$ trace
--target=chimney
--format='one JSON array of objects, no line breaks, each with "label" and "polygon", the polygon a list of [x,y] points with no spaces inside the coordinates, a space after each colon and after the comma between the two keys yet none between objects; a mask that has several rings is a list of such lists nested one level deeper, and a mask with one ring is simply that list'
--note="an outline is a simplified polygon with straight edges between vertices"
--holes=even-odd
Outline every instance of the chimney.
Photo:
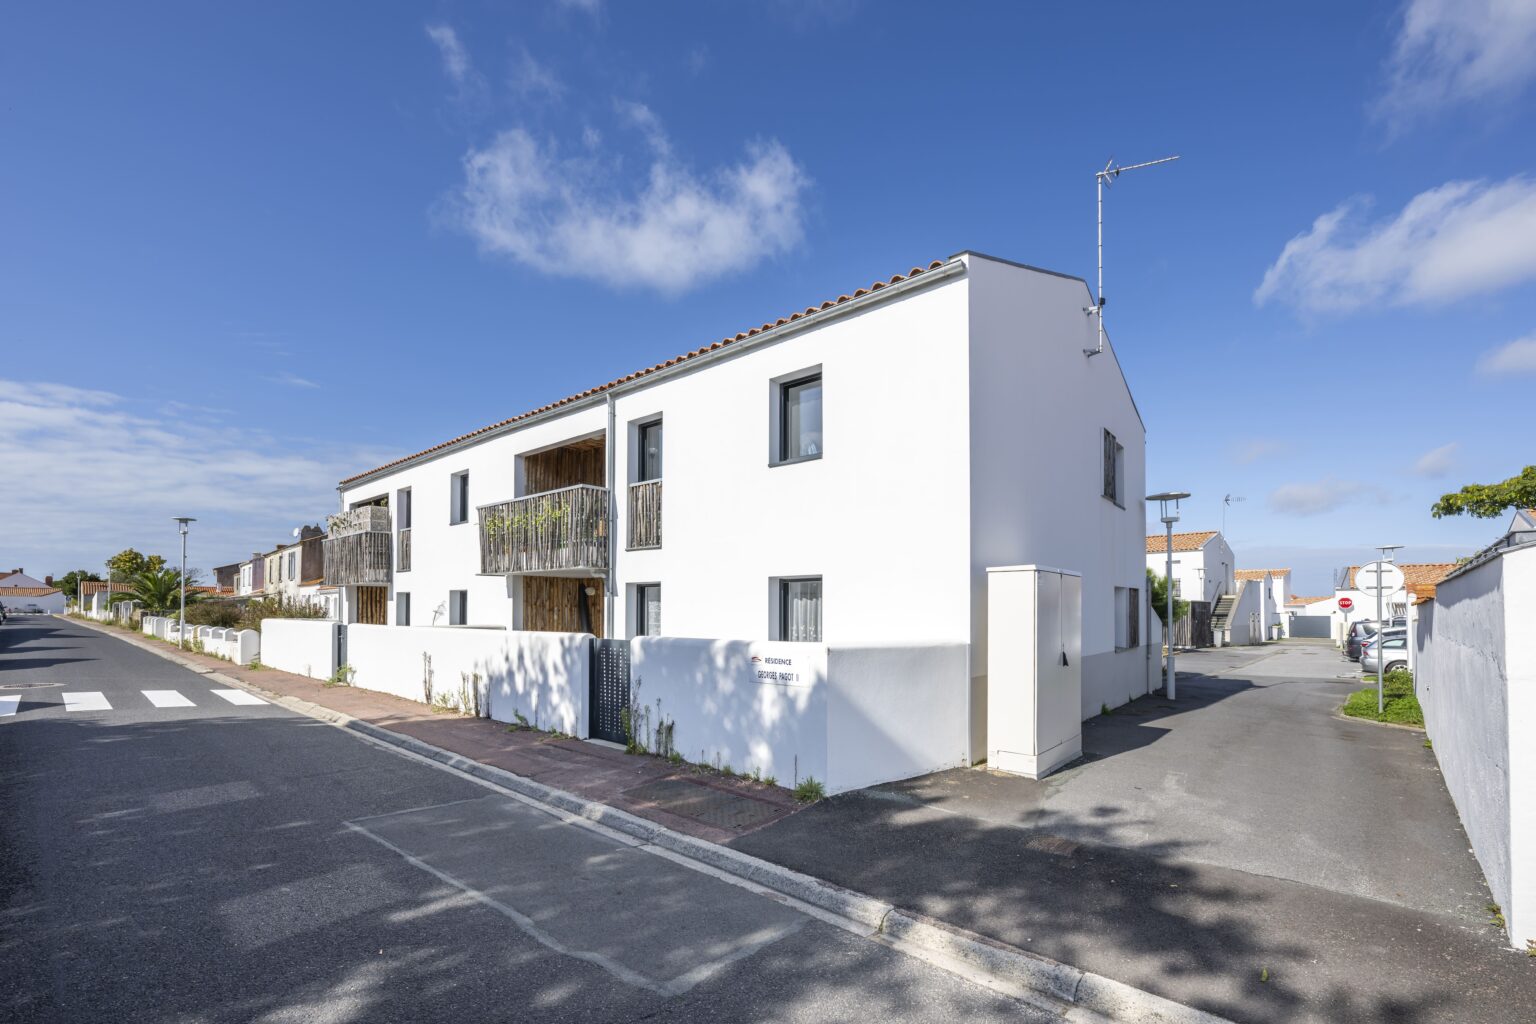
[{"label": "chimney", "polygon": [[54,583],[53,578],[50,574],[45,577],[45,586],[52,587]]}]

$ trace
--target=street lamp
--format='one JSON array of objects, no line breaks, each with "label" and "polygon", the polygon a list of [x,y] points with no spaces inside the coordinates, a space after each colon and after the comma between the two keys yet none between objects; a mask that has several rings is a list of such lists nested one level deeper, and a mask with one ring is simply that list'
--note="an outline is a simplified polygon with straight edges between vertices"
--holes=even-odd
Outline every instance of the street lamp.
[{"label": "street lamp", "polygon": [[187,538],[190,523],[197,520],[191,517],[174,517],[178,525],[181,541],[180,596],[180,608],[178,638],[179,647],[185,649],[186,562],[187,558]]},{"label": "street lamp", "polygon": [[1173,526],[1179,519],[1179,502],[1190,497],[1189,492],[1163,492],[1147,496],[1146,500],[1160,502],[1160,517],[1166,528],[1166,572],[1165,583],[1166,599],[1165,638],[1167,645],[1167,654],[1165,668],[1165,697],[1172,701],[1176,696],[1176,685],[1174,647],[1172,639],[1174,601],[1172,576]]}]

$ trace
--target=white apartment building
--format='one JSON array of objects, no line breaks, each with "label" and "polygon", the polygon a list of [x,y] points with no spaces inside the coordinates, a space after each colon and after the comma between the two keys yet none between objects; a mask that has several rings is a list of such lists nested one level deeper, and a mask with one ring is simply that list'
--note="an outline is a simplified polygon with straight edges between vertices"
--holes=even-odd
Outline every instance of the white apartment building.
[{"label": "white apartment building", "polygon": [[627,638],[644,635],[853,643],[943,641],[969,644],[974,750],[985,719],[987,567],[1034,563],[1082,573],[1083,717],[1146,692],[1149,677],[1143,551],[1145,430],[1112,346],[1098,353],[1091,295],[1084,280],[966,251],[346,479],[325,546],[325,579],[342,590],[342,621],[406,626],[496,626]]}]

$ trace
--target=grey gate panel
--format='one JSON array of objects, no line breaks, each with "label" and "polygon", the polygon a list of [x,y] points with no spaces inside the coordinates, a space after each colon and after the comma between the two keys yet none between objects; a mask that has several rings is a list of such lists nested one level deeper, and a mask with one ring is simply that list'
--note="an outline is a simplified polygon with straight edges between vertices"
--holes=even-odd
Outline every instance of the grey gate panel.
[{"label": "grey gate panel", "polygon": [[1296,615],[1290,619],[1290,636],[1301,638],[1330,638],[1332,634],[1332,617],[1319,615]]},{"label": "grey gate panel", "polygon": [[1212,620],[1212,603],[1204,601],[1189,601],[1190,635],[1190,646],[1198,648],[1215,646]]},{"label": "grey gate panel", "polygon": [[626,640],[594,639],[589,698],[589,736],[618,743],[627,743],[623,716],[630,703],[630,643]]}]

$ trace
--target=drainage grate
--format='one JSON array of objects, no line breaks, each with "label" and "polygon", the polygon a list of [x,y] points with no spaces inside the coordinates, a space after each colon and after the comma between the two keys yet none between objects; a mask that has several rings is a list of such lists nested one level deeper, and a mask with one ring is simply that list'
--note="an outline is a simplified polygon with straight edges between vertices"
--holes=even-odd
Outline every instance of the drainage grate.
[{"label": "drainage grate", "polygon": [[724,829],[742,829],[763,823],[779,815],[782,811],[778,806],[743,794],[734,793],[685,779],[671,778],[648,783],[625,791],[623,795],[632,800],[650,804],[674,814]]}]

